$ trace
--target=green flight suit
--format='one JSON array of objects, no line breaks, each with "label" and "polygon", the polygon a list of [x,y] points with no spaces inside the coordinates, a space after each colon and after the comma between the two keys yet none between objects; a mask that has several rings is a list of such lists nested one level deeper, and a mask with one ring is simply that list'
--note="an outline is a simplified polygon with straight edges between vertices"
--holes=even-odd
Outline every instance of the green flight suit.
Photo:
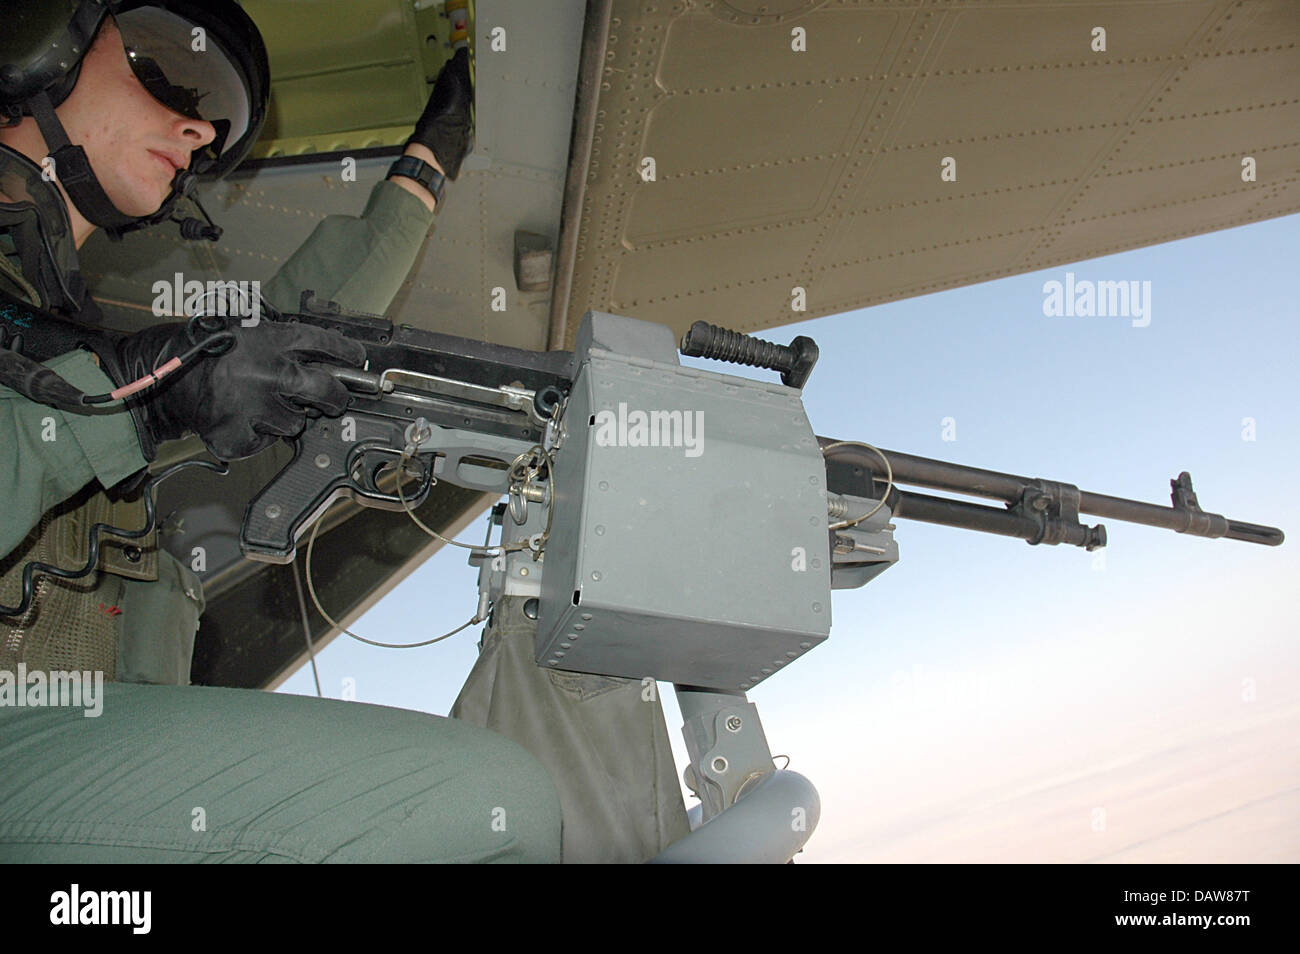
[{"label": "green flight suit", "polygon": [[[190,660],[203,599],[198,577],[150,539],[137,547],[107,546],[98,573],[72,584],[78,606],[37,644],[20,647],[24,629],[0,618],[0,671],[21,658],[32,669],[101,669],[111,674],[100,716],[86,720],[83,708],[0,706],[0,860],[201,860],[205,861],[480,860],[559,861],[561,810],[546,771],[526,751],[502,736],[455,720],[361,704],[189,686]],[[17,603],[13,570],[35,554],[58,566],[84,566],[85,528],[110,513],[116,526],[137,526],[102,492],[145,466],[129,414],[65,415],[0,387],[0,449],[0,490],[9,504],[0,532],[0,603]],[[261,291],[280,310],[293,312],[305,287],[359,311],[385,312],[413,264],[433,217],[419,200],[390,182],[377,184],[361,217],[329,216]],[[115,658],[88,666],[75,638],[78,614],[108,613],[117,633]],[[87,353],[78,351],[47,363],[85,392],[104,392],[114,386]],[[13,295],[41,305],[38,293],[0,253],[0,283]],[[194,809],[203,809],[206,828],[200,830]]]}]

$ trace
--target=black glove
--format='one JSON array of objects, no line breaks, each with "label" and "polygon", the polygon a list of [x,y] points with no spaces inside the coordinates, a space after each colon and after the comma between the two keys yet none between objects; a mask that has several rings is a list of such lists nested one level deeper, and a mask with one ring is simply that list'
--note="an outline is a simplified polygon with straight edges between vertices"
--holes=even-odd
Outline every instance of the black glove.
[{"label": "black glove", "polygon": [[[192,431],[200,436],[211,453],[223,462],[256,455],[280,438],[297,436],[309,418],[341,415],[349,403],[349,391],[323,368],[308,367],[308,361],[362,367],[367,356],[361,343],[313,325],[265,320],[250,328],[230,320],[227,328],[234,336],[234,345],[220,355],[203,355],[161,379],[160,383],[127,400],[135,420],[145,458],[155,460],[157,444]],[[110,356],[100,352],[102,366],[119,387],[139,379],[193,346],[184,323],[170,323],[154,326],[118,341]]]},{"label": "black glove", "polygon": [[433,92],[406,145],[414,143],[424,145],[432,151],[449,179],[456,180],[463,160],[471,150],[472,134],[471,108],[473,100],[473,89],[470,77],[468,49],[462,46],[444,65],[437,78]]}]

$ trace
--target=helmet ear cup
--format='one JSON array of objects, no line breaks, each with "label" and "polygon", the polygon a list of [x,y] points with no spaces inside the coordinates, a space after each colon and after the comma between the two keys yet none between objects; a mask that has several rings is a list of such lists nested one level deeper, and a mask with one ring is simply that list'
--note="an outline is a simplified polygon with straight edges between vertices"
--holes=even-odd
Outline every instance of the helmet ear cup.
[{"label": "helmet ear cup", "polygon": [[[57,108],[70,96],[79,78],[83,60],[78,60],[74,67],[62,78],[48,88],[47,93],[53,106]],[[30,101],[20,104],[0,104],[0,127],[18,125],[24,117],[33,115]]]},{"label": "helmet ear cup", "polygon": [[0,114],[21,115],[21,106],[42,91],[51,96],[56,103],[63,102],[75,84],[81,62],[116,0],[5,0],[3,8],[3,29],[0,33]]}]

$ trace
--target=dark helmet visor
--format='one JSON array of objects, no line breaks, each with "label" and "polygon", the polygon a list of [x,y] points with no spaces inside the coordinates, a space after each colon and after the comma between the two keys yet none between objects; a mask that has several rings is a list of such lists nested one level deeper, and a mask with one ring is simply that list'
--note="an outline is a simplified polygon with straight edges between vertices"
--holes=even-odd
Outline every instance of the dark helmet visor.
[{"label": "dark helmet visor", "polygon": [[159,103],[187,118],[209,122],[216,128],[217,137],[211,145],[194,151],[190,169],[200,176],[218,177],[225,174],[247,154],[259,129],[254,128],[253,93],[237,59],[229,55],[219,36],[192,21],[166,9],[145,6],[117,13],[115,17],[131,68],[144,87]]}]

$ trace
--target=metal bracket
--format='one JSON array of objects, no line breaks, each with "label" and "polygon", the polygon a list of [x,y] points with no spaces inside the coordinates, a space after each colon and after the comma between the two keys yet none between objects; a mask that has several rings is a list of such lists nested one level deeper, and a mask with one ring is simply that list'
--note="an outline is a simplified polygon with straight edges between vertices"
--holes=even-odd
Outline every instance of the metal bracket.
[{"label": "metal bracket", "polygon": [[684,722],[683,731],[691,761],[684,773],[686,784],[702,801],[702,821],[706,822],[736,802],[752,784],[775,770],[756,706],[743,696],[677,687],[677,696],[683,711]]},{"label": "metal bracket", "polygon": [[1107,545],[1104,525],[1089,527],[1079,522],[1080,490],[1076,485],[1038,478],[1026,487],[1017,502],[1007,505],[1009,510],[1037,522],[1040,531],[1034,539],[1026,541],[1032,545],[1065,543],[1082,547],[1090,551]]},{"label": "metal bracket", "polygon": [[786,863],[794,857],[815,830],[820,814],[820,800],[812,783],[794,771],[776,770],[755,706],[742,694],[677,684],[675,691],[684,721],[683,731],[691,761],[684,773],[688,785],[701,797],[701,805],[689,811],[693,831],[651,860],[658,863]]}]

